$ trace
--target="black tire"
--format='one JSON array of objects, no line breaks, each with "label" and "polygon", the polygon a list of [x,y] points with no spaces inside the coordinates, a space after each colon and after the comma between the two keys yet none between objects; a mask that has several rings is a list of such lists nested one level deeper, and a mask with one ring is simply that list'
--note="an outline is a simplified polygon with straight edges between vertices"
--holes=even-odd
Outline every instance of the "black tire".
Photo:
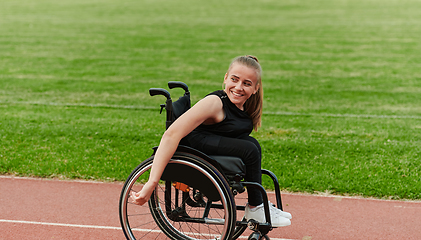
[{"label": "black tire", "polygon": [[[162,177],[162,181],[152,195],[148,203],[149,211],[154,221],[165,235],[174,240],[185,239],[193,240],[200,239],[217,239],[226,240],[230,239],[234,230],[236,215],[234,201],[228,184],[220,172],[210,164],[197,156],[185,153],[176,152],[170,161]],[[124,233],[128,239],[152,239],[158,234],[162,234],[153,229],[147,231],[138,229],[150,222],[150,216],[143,215],[144,210],[138,209],[146,207],[128,203],[130,191],[138,191],[142,188],[136,184],[139,178],[146,180],[154,157],[151,157],[137,167],[127,180],[123,188],[120,199],[120,219]],[[175,182],[180,182],[186,184],[190,187],[190,192],[185,192],[176,189],[171,185]],[[207,217],[203,218],[207,212]]]}]

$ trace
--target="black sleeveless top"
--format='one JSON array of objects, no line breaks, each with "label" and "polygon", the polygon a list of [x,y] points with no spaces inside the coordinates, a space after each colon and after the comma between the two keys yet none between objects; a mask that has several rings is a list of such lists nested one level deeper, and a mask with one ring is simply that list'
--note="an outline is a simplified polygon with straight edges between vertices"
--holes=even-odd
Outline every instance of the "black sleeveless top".
[{"label": "black sleeveless top", "polygon": [[223,121],[215,124],[207,125],[202,124],[195,129],[191,134],[200,133],[209,133],[221,136],[234,138],[238,138],[250,135],[253,129],[253,123],[251,118],[246,112],[239,109],[236,105],[231,102],[226,93],[222,90],[218,90],[207,95],[214,95],[218,96],[221,100],[223,104],[223,109],[225,113],[225,117]]}]

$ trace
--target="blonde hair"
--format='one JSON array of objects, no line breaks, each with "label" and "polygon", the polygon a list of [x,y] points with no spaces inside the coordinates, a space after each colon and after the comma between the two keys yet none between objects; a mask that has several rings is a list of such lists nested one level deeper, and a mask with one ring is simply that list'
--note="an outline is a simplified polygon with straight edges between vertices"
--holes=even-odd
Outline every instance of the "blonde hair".
[{"label": "blonde hair", "polygon": [[249,55],[244,56],[240,56],[233,59],[229,67],[227,73],[232,69],[233,64],[238,63],[250,68],[255,69],[257,78],[257,85],[258,89],[256,93],[251,96],[247,100],[244,105],[244,110],[249,114],[252,119],[253,127],[256,132],[261,125],[261,120],[263,105],[263,88],[261,79],[262,73],[262,69],[256,56]]}]

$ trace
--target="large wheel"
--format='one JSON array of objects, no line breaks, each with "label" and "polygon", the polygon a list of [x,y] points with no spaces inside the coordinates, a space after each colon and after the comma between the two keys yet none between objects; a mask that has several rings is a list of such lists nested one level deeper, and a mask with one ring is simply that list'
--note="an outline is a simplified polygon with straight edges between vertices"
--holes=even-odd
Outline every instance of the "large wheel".
[{"label": "large wheel", "polygon": [[234,201],[227,182],[218,170],[202,159],[194,155],[177,152],[170,161],[163,174],[161,183],[156,188],[149,201],[147,206],[140,206],[130,203],[129,197],[131,191],[139,191],[142,187],[142,183],[148,178],[153,159],[153,156],[141,163],[132,173],[127,180],[123,188],[120,199],[120,219],[123,230],[128,239],[160,239],[166,236],[172,239],[188,239],[192,240],[201,239],[230,239],[234,230],[236,215]]}]

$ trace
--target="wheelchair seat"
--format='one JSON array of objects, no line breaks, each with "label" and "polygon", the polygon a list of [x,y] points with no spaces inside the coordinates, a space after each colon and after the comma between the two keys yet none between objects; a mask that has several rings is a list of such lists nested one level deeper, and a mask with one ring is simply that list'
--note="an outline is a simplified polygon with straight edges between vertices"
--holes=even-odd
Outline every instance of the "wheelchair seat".
[{"label": "wheelchair seat", "polygon": [[223,172],[231,187],[234,194],[241,193],[243,193],[245,190],[244,186],[239,182],[243,179],[244,179],[246,172],[246,168],[244,163],[241,159],[241,158],[229,156],[219,156],[211,155],[210,158],[214,160],[219,166]]},{"label": "wheelchair seat", "polygon": [[231,176],[240,175],[238,176],[244,177],[246,172],[246,168],[244,163],[241,159],[241,158],[229,156],[219,156],[211,155],[210,157],[216,161],[221,167],[223,171],[228,177]]}]

